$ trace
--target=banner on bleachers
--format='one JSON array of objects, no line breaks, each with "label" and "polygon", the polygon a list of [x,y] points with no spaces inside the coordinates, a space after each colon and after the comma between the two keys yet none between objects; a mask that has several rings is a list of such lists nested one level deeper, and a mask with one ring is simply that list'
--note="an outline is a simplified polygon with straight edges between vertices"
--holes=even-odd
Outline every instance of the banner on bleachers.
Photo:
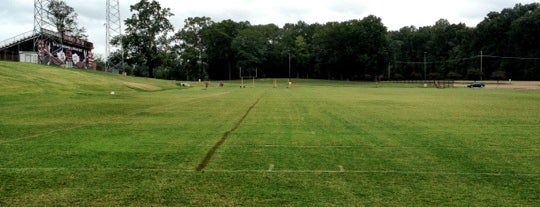
[{"label": "banner on bleachers", "polygon": [[52,64],[59,65],[64,65],[68,67],[81,68],[93,68],[93,54],[91,49],[63,44],[38,38],[37,41],[37,47],[39,63],[48,65]]}]

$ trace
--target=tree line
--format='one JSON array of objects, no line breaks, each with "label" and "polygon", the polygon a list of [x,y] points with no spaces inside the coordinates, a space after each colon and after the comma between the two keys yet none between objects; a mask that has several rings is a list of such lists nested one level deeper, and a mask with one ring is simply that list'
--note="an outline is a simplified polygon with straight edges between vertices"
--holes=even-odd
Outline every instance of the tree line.
[{"label": "tree line", "polygon": [[169,8],[162,8],[157,1],[142,0],[131,6],[132,16],[125,20],[126,34],[113,39],[112,43],[118,46],[122,46],[123,50],[111,55],[108,61],[119,62],[122,51],[125,58],[123,68],[129,75],[182,80],[222,80],[237,79],[241,76],[256,76],[262,78],[311,78],[345,80],[426,79],[503,79],[507,78],[527,80],[540,79],[540,3],[517,4],[500,12],[490,12],[474,29],[463,24],[453,24],[443,18],[433,25],[417,28],[413,26],[404,27],[396,31],[388,31],[379,17],[371,15],[362,19],[337,22],[307,24],[302,21],[286,24],[282,28],[274,24],[254,25],[247,21],[224,20],[216,23],[210,17],[189,17],[182,28],[177,31],[168,19],[173,16]]}]

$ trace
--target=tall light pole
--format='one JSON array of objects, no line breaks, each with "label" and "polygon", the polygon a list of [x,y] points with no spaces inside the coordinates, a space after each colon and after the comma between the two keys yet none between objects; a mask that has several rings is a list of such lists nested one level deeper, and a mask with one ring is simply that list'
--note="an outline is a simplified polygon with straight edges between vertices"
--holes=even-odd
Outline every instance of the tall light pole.
[{"label": "tall light pole", "polygon": [[290,81],[291,75],[291,55],[289,51],[288,58],[288,62],[289,70],[289,74],[288,77]]},{"label": "tall light pole", "polygon": [[426,81],[427,80],[426,71],[427,64],[426,60],[426,56],[427,52],[424,52],[424,80]]}]

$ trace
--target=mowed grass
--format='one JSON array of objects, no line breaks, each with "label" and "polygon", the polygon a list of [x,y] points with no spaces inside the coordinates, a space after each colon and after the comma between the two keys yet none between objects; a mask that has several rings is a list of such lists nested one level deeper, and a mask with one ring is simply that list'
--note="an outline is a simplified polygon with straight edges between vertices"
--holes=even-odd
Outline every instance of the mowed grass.
[{"label": "mowed grass", "polygon": [[[197,83],[191,88],[180,88],[175,82],[121,76],[91,71],[64,69],[27,64],[0,62],[0,206],[537,206],[540,200],[540,90],[437,89],[383,84],[308,80],[294,80],[294,88],[286,89],[285,80],[279,80],[278,88],[273,88],[271,79],[257,80],[253,89],[251,82],[243,90],[238,81],[225,82],[225,88],[219,88],[216,81],[207,89]],[[229,135],[201,172],[196,170],[208,153],[225,135]]]}]

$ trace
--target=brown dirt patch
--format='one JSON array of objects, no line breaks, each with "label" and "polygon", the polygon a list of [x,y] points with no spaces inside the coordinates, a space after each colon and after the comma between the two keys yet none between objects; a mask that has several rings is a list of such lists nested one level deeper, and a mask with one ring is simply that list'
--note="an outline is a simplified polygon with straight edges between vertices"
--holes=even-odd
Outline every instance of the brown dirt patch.
[{"label": "brown dirt patch", "polygon": [[203,160],[199,164],[196,169],[196,171],[203,171],[209,163],[215,153],[224,143],[227,139],[231,133],[238,129],[241,124],[249,114],[252,110],[258,103],[262,97],[259,97],[253,105],[249,107],[245,114],[242,116],[240,120],[236,123],[232,129],[224,133],[222,137],[207,153]]},{"label": "brown dirt patch", "polygon": [[146,91],[155,91],[162,90],[162,88],[155,86],[146,84],[131,82],[123,82],[123,84],[124,84],[130,88]]},{"label": "brown dirt patch", "polygon": [[[540,90],[540,81],[510,81],[512,82],[506,81],[500,81],[498,84],[497,81],[484,81],[485,84],[487,89],[519,89],[536,90]],[[456,84],[455,87],[466,87],[467,84]]]}]

